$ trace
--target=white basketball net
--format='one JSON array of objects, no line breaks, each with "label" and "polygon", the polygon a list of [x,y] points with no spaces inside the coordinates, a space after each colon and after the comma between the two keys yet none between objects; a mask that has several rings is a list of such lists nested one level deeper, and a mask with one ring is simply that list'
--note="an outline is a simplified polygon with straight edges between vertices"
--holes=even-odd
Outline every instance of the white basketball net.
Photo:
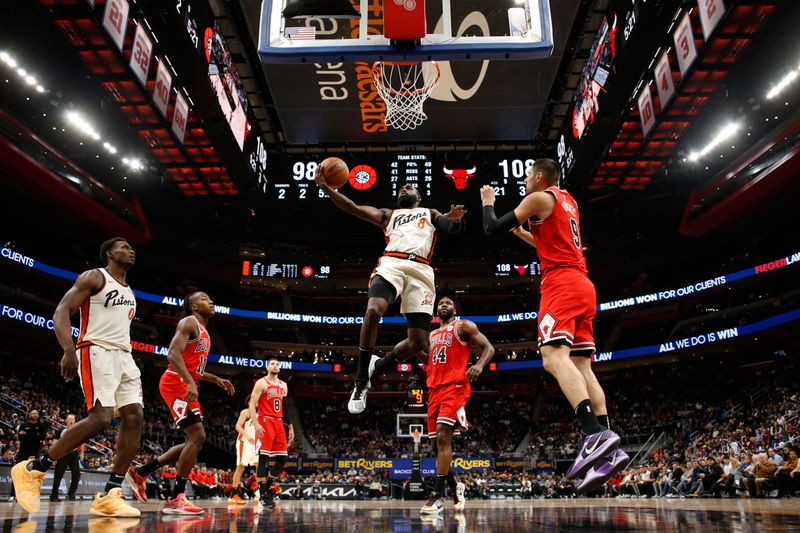
[{"label": "white basketball net", "polygon": [[414,129],[427,119],[423,105],[439,82],[440,70],[436,62],[398,63],[377,61],[373,66],[373,75],[376,87],[387,108],[384,121],[387,126],[400,130],[407,130]]}]

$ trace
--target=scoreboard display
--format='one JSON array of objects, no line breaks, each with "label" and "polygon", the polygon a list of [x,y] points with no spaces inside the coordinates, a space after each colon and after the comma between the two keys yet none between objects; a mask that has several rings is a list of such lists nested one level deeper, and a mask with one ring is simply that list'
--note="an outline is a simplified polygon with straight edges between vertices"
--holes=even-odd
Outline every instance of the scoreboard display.
[{"label": "scoreboard display", "polygon": [[284,262],[274,262],[243,260],[242,265],[241,274],[243,278],[305,279],[327,279],[331,277],[332,271],[331,266],[326,264],[319,264]]},{"label": "scoreboard display", "polygon": [[[428,206],[444,209],[450,204],[479,203],[479,188],[487,184],[494,187],[499,205],[512,206],[517,204],[526,194],[524,181],[528,171],[534,163],[533,155],[526,153],[450,153],[402,153],[341,154],[350,169],[349,181],[341,191],[357,202],[363,202],[380,207],[392,205],[402,184],[411,184],[417,188]],[[305,155],[274,155],[269,158],[267,183],[264,192],[274,201],[280,204],[302,205],[326,200],[326,195],[313,183],[319,162],[333,154]]]}]

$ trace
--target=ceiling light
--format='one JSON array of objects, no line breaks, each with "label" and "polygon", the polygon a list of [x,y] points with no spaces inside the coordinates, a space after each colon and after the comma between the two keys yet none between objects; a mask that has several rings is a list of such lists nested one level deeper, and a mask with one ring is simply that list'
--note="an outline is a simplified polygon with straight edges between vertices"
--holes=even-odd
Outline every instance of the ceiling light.
[{"label": "ceiling light", "polygon": [[25,77],[27,74],[25,70],[21,68],[20,67],[17,71],[18,75],[22,77]]},{"label": "ceiling light", "polygon": [[701,157],[707,154],[717,147],[717,146],[733,136],[737,132],[741,126],[739,123],[732,122],[728,124],[719,131],[700,152],[694,151],[690,152],[688,159],[692,162],[696,162]]},{"label": "ceiling light", "polygon": [[36,85],[36,78],[31,75],[29,75],[25,77],[25,81],[30,85]]},{"label": "ceiling light", "polygon": [[789,85],[798,77],[798,70],[793,70],[788,73],[768,92],[767,97],[768,99],[772,99],[785,89]]}]

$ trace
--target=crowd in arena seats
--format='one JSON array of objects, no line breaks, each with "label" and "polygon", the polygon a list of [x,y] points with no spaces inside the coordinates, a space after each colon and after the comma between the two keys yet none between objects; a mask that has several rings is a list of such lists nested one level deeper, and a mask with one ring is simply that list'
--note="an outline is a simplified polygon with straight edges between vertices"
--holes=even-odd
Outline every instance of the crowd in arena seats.
[{"label": "crowd in arena seats", "polygon": [[[627,439],[634,435],[660,437],[657,443],[609,484],[602,494],[624,497],[693,497],[715,495],[789,496],[795,493],[800,477],[797,460],[800,412],[800,361],[787,357],[758,366],[747,362],[744,356],[681,358],[679,373],[671,365],[661,364],[599,373],[607,394],[612,427]],[[571,459],[580,440],[572,413],[551,379],[540,376],[531,379],[542,384],[533,396],[474,395],[467,408],[473,429],[455,441],[456,454],[474,456],[513,454],[530,427],[532,436],[526,456],[545,457],[552,461]],[[315,452],[334,457],[407,457],[411,450],[411,440],[394,438],[396,414],[406,401],[374,396],[366,412],[356,418],[346,413],[344,402],[295,397],[305,433]],[[45,367],[29,361],[23,365],[8,365],[0,384],[0,462],[12,462],[17,449],[16,431],[27,408],[37,408],[48,423],[59,424],[68,412],[80,413],[86,408],[75,384],[65,384],[51,364]],[[147,386],[146,433],[139,461],[145,461],[181,438],[153,386]],[[223,435],[223,444],[231,444],[236,435],[232,427],[242,399],[232,400],[204,386],[201,390],[208,435]],[[524,486],[530,481],[530,494],[535,497],[571,497],[574,487],[556,475],[532,474],[515,480]],[[107,470],[117,432],[113,425],[96,440],[102,446],[85,454],[84,468]],[[202,481],[209,471],[197,470],[198,492],[221,497],[227,492],[226,471],[214,471],[216,483]],[[320,472],[320,483],[351,483],[354,476]],[[497,482],[497,473],[472,480],[471,494],[480,498],[483,483]],[[159,370],[145,365],[146,383],[154,383]],[[370,482],[371,472],[356,472],[355,476]],[[153,478],[160,483],[168,469]]]},{"label": "crowd in arena seats", "polygon": [[[342,402],[325,402],[322,406],[318,400],[310,398],[296,398],[302,420],[305,435],[317,453],[332,457],[359,457],[366,458],[407,457],[412,451],[412,440],[396,437],[396,416],[403,408],[405,400],[374,397],[370,401],[368,410],[357,416],[350,415],[343,407]],[[454,442],[455,452],[460,455],[474,457],[508,455],[513,454],[527,431],[528,412],[531,404],[526,398],[480,395],[471,397],[466,409],[471,428]],[[423,439],[422,446],[427,448],[427,441]],[[423,433],[427,433],[427,427],[423,427]]]},{"label": "crowd in arena seats", "polygon": [[[630,497],[686,497],[717,496],[734,497],[738,495],[789,497],[800,487],[800,470],[796,459],[800,441],[799,361],[784,360],[771,367],[760,368],[728,366],[724,361],[693,361],[674,374],[665,365],[615,372],[612,379],[602,379],[608,399],[612,425],[623,437],[638,434],[663,437],[655,447],[610,482],[605,489],[605,496]],[[533,421],[533,436],[529,453],[550,458],[570,458],[575,452],[578,439],[568,406],[555,402],[544,413],[540,422]]]}]

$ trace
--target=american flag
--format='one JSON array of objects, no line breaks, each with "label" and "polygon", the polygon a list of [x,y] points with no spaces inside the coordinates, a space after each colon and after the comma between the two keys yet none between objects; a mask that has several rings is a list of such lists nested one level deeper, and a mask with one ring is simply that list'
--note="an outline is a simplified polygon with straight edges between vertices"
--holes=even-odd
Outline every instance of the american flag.
[{"label": "american flag", "polygon": [[289,27],[285,29],[285,33],[286,37],[290,39],[303,40],[314,40],[316,31],[315,27],[303,26],[298,27]]}]

